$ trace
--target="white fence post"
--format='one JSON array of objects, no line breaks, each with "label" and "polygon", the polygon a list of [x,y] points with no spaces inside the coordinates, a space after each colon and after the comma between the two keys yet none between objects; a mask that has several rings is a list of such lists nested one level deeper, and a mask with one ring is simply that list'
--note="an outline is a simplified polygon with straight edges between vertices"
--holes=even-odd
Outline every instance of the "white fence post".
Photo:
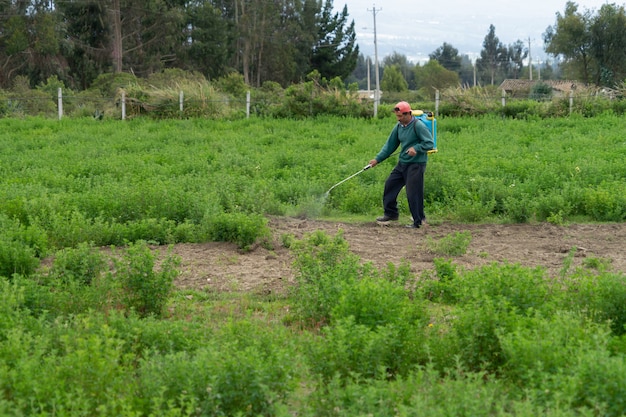
[{"label": "white fence post", "polygon": [[250,116],[250,108],[251,94],[249,90],[248,89],[246,96],[246,117],[249,118]]},{"label": "white fence post", "polygon": [[501,99],[502,107],[505,107],[506,103],[506,92],[503,88],[502,90],[502,97]]},{"label": "white fence post", "polygon": [[183,106],[184,94],[182,90],[181,90],[179,94],[179,109],[182,114],[183,111]]},{"label": "white fence post", "polygon": [[58,88],[58,116],[59,120],[61,120],[63,113],[62,93],[62,88]]},{"label": "white fence post", "polygon": [[436,92],[435,101],[435,117],[438,117],[438,112],[440,101],[440,92],[437,88]]},{"label": "white fence post", "polygon": [[125,94],[125,90],[122,90],[122,120],[125,120],[126,116],[126,107]]},{"label": "white fence post", "polygon": [[569,113],[571,116],[573,109],[573,90],[570,90],[569,95]]}]

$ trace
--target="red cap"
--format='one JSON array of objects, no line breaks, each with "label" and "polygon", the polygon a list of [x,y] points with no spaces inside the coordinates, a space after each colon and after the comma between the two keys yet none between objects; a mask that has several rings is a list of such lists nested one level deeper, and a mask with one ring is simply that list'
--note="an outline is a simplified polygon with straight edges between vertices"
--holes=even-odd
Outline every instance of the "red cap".
[{"label": "red cap", "polygon": [[402,102],[397,103],[395,107],[394,106],[394,111],[399,111],[402,113],[410,113],[411,111],[411,109],[410,104],[404,101],[400,101]]}]

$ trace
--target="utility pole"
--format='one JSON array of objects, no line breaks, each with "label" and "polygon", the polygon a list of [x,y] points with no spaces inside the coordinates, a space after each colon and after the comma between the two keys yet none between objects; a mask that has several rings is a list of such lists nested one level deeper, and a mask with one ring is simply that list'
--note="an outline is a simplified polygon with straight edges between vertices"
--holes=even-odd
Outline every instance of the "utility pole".
[{"label": "utility pole", "polygon": [[529,36],[528,41],[529,46],[528,50],[529,52],[528,58],[529,56],[529,80],[533,81],[532,70],[532,65],[531,46],[531,41]]},{"label": "utility pole", "polygon": [[367,86],[368,96],[369,96],[371,89],[371,78],[370,71],[371,63],[371,59],[368,55],[367,60]]},{"label": "utility pole", "polygon": [[541,80],[541,62],[542,61],[538,60],[537,69],[538,67],[538,80]]},{"label": "utility pole", "polygon": [[372,11],[373,15],[374,33],[375,62],[375,75],[376,81],[374,97],[374,117],[378,116],[377,115],[378,106],[380,101],[379,72],[379,66],[377,48],[376,22],[376,13],[382,10],[382,8],[377,10],[374,2]]}]

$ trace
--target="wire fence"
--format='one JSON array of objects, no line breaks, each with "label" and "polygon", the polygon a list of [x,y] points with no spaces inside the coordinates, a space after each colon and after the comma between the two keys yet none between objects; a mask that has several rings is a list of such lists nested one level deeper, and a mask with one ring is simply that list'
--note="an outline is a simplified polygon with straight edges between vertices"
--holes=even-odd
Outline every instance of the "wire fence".
[{"label": "wire fence", "polygon": [[[269,107],[285,105],[285,100],[276,98],[253,97],[249,90],[245,98],[240,100],[221,96],[199,98],[193,94],[187,94],[181,90],[176,98],[172,95],[156,99],[148,96],[140,98],[128,96],[122,88],[113,97],[95,97],[91,95],[65,95],[60,87],[54,100],[49,94],[40,92],[0,97],[0,117],[18,117],[33,116],[56,117],[60,120],[65,117],[93,117],[100,120],[105,117],[124,120],[130,117],[152,114],[164,118],[175,118],[199,116],[217,116],[236,113],[241,116],[249,117],[253,115],[263,114],[263,110]],[[503,110],[505,114],[507,109],[513,110],[521,103],[558,103],[563,114],[563,107],[566,106],[566,113],[584,112],[586,108],[614,108],[620,114],[626,113],[626,101],[621,94],[607,94],[601,91],[576,92],[572,90],[567,93],[553,94],[514,94],[501,90],[499,95],[487,94],[458,94],[436,91],[435,98],[428,106],[438,117],[442,109],[453,107],[471,112],[470,107],[479,107],[494,111]],[[372,94],[367,94],[359,99],[360,103],[366,107],[376,108]]]}]

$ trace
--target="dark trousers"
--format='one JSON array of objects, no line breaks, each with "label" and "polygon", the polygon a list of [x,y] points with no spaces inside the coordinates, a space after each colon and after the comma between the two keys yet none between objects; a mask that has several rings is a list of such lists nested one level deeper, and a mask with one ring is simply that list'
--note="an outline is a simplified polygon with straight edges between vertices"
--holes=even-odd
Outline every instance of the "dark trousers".
[{"label": "dark trousers", "polygon": [[385,183],[383,198],[383,202],[384,214],[390,217],[397,218],[399,214],[397,203],[397,198],[402,188],[406,185],[406,193],[410,211],[415,225],[420,225],[426,218],[424,211],[424,176],[426,168],[426,164],[408,164],[398,163],[391,172]]}]

